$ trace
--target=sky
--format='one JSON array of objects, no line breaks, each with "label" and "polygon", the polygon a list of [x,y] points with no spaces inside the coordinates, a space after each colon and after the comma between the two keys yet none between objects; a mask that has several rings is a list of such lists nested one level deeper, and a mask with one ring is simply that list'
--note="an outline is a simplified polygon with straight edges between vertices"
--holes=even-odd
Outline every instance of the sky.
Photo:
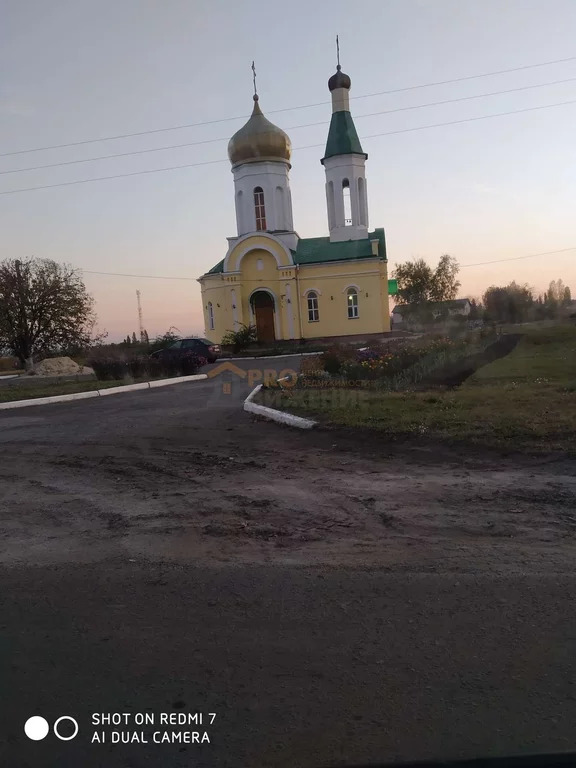
[{"label": "sky", "polygon": [[[95,298],[100,329],[115,341],[138,328],[136,289],[141,291],[145,326],[151,337],[175,326],[182,334],[203,333],[199,277],[225,256],[228,236],[236,236],[233,183],[226,151],[228,138],[246,121],[252,106],[252,59],[256,62],[260,103],[265,114],[290,135],[293,147],[291,178],[295,228],[301,238],[328,234],[322,158],[331,112],[327,80],[335,70],[335,35],[339,34],[343,69],[352,78],[351,109],[365,151],[370,227],[385,227],[390,271],[399,263],[421,257],[434,266],[444,252],[453,255],[461,265],[461,296],[479,297],[488,286],[516,280],[542,292],[551,280],[561,278],[576,291],[576,1],[567,0],[333,0],[329,3],[207,0],[0,0],[0,258],[46,257],[82,268],[86,287]],[[82,183],[70,183],[124,174],[139,175]],[[28,151],[62,144],[76,144],[58,149]],[[480,119],[503,111],[517,114]],[[146,151],[185,143],[193,146]],[[144,135],[103,140],[136,132]],[[193,167],[140,173],[184,165]],[[104,155],[125,156],[91,161]]]}]

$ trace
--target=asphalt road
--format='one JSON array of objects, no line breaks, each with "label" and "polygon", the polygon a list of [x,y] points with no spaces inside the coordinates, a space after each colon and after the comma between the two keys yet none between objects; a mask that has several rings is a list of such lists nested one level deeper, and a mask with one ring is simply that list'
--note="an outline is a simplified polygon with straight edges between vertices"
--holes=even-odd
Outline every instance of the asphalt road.
[{"label": "asphalt road", "polygon": [[[220,379],[87,401],[34,407],[0,414],[0,682],[0,765],[12,768],[184,768],[208,766],[302,768],[383,761],[576,749],[576,629],[574,605],[575,569],[555,539],[541,545],[537,562],[525,556],[511,573],[468,567],[466,559],[432,571],[415,558],[401,566],[372,564],[297,566],[275,557],[272,546],[264,551],[264,563],[196,561],[193,549],[176,560],[133,553],[130,531],[111,531],[96,540],[88,528],[71,523],[89,512],[91,482],[100,510],[125,497],[121,477],[111,476],[104,495],[99,462],[112,458],[127,470],[142,458],[207,446],[213,457],[234,453],[247,463],[274,449],[310,464],[305,450],[324,456],[326,470],[333,460],[322,434],[304,434],[253,421],[238,408],[249,382],[231,374],[229,394]],[[52,723],[60,716],[74,716],[80,728],[77,737],[63,742],[51,732],[43,741],[30,741],[23,732],[24,722],[36,714]],[[153,743],[154,733],[207,732],[210,744]],[[161,713],[186,714],[204,712],[203,725],[161,725]],[[121,726],[93,726],[94,713],[126,715],[129,722]],[[111,744],[112,731],[142,734],[149,743]],[[132,494],[138,511],[165,501]],[[205,482],[226,481],[229,471],[217,464]],[[134,722],[139,712],[155,719],[142,727]],[[139,475],[130,481],[144,494],[146,478]],[[105,743],[93,743],[94,733],[105,734]],[[191,484],[189,494],[192,502],[200,488]],[[69,724],[62,723],[60,733],[67,737]],[[41,524],[49,535],[37,536]]]}]

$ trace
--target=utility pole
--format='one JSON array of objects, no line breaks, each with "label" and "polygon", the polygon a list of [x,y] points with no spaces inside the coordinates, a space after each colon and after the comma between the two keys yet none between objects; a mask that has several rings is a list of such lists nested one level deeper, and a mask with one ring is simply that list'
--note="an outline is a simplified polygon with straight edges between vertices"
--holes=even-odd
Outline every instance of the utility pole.
[{"label": "utility pole", "polygon": [[141,302],[141,294],[139,290],[136,291],[138,311],[140,341],[143,342],[145,341],[142,309]]}]

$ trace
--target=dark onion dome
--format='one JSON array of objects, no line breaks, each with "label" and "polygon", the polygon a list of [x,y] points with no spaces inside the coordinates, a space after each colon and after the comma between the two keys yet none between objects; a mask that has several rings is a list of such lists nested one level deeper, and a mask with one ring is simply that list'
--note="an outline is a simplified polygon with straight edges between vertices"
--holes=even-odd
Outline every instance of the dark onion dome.
[{"label": "dark onion dome", "polygon": [[341,71],[341,66],[337,64],[337,72],[331,76],[328,82],[328,87],[331,92],[338,88],[342,88],[351,89],[351,80],[349,76]]},{"label": "dark onion dome", "polygon": [[233,166],[243,163],[270,161],[280,161],[289,162],[291,155],[291,142],[286,133],[266,119],[261,110],[258,103],[258,96],[255,94],[253,112],[248,122],[233,135],[228,144],[228,153],[230,161]]}]

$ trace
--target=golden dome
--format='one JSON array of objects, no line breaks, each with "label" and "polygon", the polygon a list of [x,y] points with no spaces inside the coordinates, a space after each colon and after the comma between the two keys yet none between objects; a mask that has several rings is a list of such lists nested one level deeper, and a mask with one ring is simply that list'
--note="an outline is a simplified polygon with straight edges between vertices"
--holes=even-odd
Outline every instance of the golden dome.
[{"label": "golden dome", "polygon": [[280,161],[289,162],[291,155],[291,142],[286,133],[266,119],[261,110],[258,103],[258,96],[254,95],[254,108],[251,116],[247,123],[230,139],[228,146],[228,155],[232,166],[243,163],[269,161]]}]

